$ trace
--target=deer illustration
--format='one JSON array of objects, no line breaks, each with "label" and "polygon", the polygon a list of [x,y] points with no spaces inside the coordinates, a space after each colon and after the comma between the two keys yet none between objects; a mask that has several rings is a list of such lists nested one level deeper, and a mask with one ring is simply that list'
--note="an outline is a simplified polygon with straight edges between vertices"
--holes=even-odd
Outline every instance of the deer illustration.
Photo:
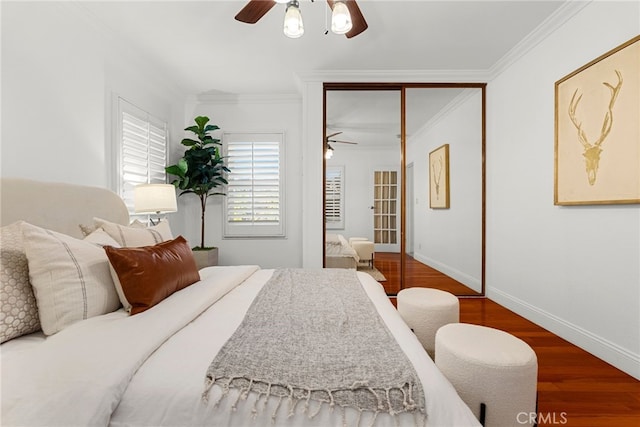
[{"label": "deer illustration", "polygon": [[[433,175],[435,187],[436,199],[439,199],[439,193],[441,176],[443,168],[443,161],[442,157],[439,157],[437,163],[432,161]],[[439,166],[439,168],[436,167]],[[437,173],[436,171],[437,168]]]},{"label": "deer illustration", "polygon": [[576,111],[579,103],[582,98],[582,94],[578,94],[579,88],[574,91],[569,107],[568,112],[570,118],[577,130],[579,141],[584,147],[583,155],[585,158],[586,169],[589,185],[595,185],[600,157],[602,150],[601,146],[611,130],[613,122],[613,107],[623,82],[622,74],[618,70],[614,70],[618,78],[618,82],[615,87],[607,82],[601,83],[610,90],[611,96],[608,107],[608,111],[605,113],[600,135],[596,141],[590,143],[585,132],[582,128],[582,122],[576,118]]}]

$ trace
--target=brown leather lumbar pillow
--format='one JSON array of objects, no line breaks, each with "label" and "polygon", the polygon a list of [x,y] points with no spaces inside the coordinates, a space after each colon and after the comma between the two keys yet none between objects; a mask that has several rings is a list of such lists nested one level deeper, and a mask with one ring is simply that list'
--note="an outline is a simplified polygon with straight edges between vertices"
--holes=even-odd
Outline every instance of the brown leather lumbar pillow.
[{"label": "brown leather lumbar pillow", "polygon": [[163,242],[153,246],[117,248],[108,245],[104,248],[111,264],[112,272],[120,286],[119,293],[124,306],[133,314],[142,312],[154,306],[175,292],[184,288],[200,280],[200,278],[192,252],[186,241],[181,235],[175,239]]}]

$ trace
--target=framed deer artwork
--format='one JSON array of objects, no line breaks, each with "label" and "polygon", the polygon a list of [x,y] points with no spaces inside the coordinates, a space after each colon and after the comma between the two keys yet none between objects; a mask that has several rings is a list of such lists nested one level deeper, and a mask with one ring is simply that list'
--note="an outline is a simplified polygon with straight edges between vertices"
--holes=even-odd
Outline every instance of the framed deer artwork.
[{"label": "framed deer artwork", "polygon": [[627,204],[640,203],[640,36],[637,36],[592,61],[561,79],[555,83],[555,151],[554,204],[561,205]]},{"label": "framed deer artwork", "polygon": [[446,209],[450,207],[449,192],[449,144],[445,144],[429,152],[429,192],[430,208],[435,209]]}]

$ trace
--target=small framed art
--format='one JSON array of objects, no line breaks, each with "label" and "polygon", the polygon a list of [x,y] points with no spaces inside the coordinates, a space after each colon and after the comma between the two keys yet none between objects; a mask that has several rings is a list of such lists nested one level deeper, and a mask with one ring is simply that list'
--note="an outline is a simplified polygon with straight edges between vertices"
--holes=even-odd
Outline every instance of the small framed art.
[{"label": "small framed art", "polygon": [[446,209],[450,207],[450,203],[449,196],[450,192],[449,185],[449,144],[445,144],[429,152],[429,192],[430,208],[435,209]]}]

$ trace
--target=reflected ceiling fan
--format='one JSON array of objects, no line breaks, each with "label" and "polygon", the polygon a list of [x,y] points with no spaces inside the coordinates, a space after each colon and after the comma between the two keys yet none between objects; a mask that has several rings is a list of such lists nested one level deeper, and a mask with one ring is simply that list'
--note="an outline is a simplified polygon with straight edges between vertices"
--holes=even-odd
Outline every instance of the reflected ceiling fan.
[{"label": "reflected ceiling fan", "polygon": [[[296,38],[302,36],[304,29],[298,0],[250,0],[238,14],[234,18],[239,21],[250,24],[253,24],[260,20],[276,3],[287,3],[284,24],[284,34],[291,38]],[[368,25],[360,9],[355,0],[326,0],[332,11],[332,31],[337,34],[345,34],[347,38],[353,38],[367,29]]]},{"label": "reflected ceiling fan", "polygon": [[339,131],[341,132],[336,132],[326,136],[325,147],[325,159],[330,159],[333,155],[334,148],[329,144],[331,143],[337,143],[357,145],[358,144],[357,142],[347,141],[332,139],[333,137],[343,133],[343,132]]}]

